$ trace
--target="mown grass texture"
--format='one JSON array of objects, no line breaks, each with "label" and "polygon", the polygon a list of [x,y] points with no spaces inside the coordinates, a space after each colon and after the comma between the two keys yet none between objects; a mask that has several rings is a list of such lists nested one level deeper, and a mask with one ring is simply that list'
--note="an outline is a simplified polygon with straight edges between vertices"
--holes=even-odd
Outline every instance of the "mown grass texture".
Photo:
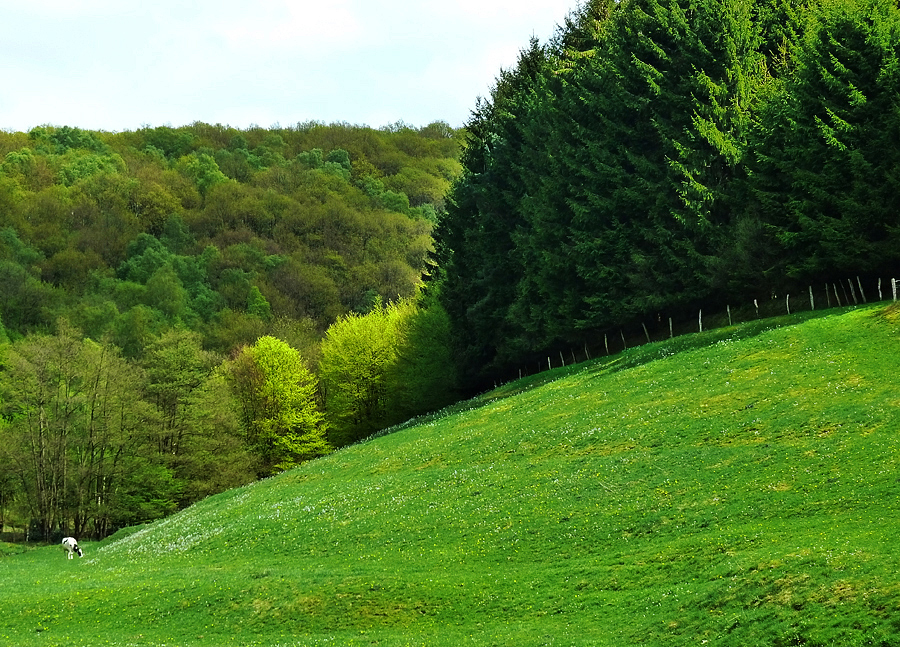
[{"label": "mown grass texture", "polygon": [[648,345],[614,357],[534,376],[263,482],[212,497],[177,515],[98,544],[85,544],[85,559],[68,561],[55,546],[0,558],[0,645],[742,645],[900,645],[900,553],[897,549],[900,439],[900,311],[883,305],[789,319],[725,329]]}]

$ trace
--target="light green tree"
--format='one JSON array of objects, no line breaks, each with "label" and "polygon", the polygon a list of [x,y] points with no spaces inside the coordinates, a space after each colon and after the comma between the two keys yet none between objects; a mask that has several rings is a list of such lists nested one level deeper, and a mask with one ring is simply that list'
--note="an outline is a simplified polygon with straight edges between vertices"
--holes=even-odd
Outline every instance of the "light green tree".
[{"label": "light green tree", "polygon": [[388,374],[396,362],[401,342],[399,323],[413,305],[408,300],[387,306],[379,303],[365,315],[351,313],[339,319],[327,330],[322,344],[319,374],[324,386],[326,407],[330,430],[329,437],[335,445],[345,445],[361,439],[386,425],[388,420]]},{"label": "light green tree", "polygon": [[179,159],[176,168],[186,177],[194,181],[201,195],[205,196],[210,188],[218,184],[229,181],[227,177],[219,168],[214,158],[207,154],[190,154]]},{"label": "light green tree", "polygon": [[385,306],[379,302],[366,314],[350,314],[340,319],[327,330],[321,348],[319,372],[324,388],[330,438],[335,445],[343,445],[357,441],[387,426],[447,404],[452,399],[455,377],[455,365],[450,355],[449,322],[446,313],[434,298],[418,296]]},{"label": "light green tree", "polygon": [[271,306],[256,285],[251,286],[247,304],[247,310],[248,314],[254,315],[267,322],[272,319],[272,313]]},{"label": "light green tree", "polygon": [[288,469],[302,462],[327,454],[331,450],[325,436],[324,418],[317,406],[316,397],[318,386],[316,378],[305,366],[299,352],[286,343],[271,336],[264,336],[251,346],[247,346],[231,364],[229,376],[233,391],[239,403],[240,414],[248,440],[261,459],[260,474],[265,475]]},{"label": "light green tree", "polygon": [[181,282],[171,265],[167,264],[156,271],[147,282],[146,291],[147,305],[161,312],[170,320],[184,316],[187,307],[188,295]]}]

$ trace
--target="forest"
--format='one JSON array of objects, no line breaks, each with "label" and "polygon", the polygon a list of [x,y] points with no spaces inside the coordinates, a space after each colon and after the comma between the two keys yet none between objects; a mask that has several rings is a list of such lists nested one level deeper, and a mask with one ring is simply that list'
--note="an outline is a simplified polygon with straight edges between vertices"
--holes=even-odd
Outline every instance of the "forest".
[{"label": "forest", "polygon": [[450,318],[454,347],[466,380],[487,383],[552,350],[576,347],[620,326],[660,320],[732,304],[767,299],[848,276],[897,277],[900,255],[900,23],[894,2],[870,0],[592,0],[570,15],[549,43],[530,42],[514,68],[501,72],[489,97],[478,102],[467,125],[462,175],[448,196],[448,211],[435,232],[438,264],[443,276],[441,299]]},{"label": "forest", "polygon": [[447,403],[454,397],[446,314],[423,283],[432,273],[432,232],[451,182],[458,176],[461,133],[440,121],[418,129],[400,122],[380,129],[343,124],[306,123],[291,127],[237,129],[200,123],[182,127],[146,127],[133,132],[91,132],[68,126],[39,126],[26,133],[0,132],[0,525],[28,529],[29,539],[66,531],[97,538],[123,526],[158,518],[212,493],[267,476],[360,439],[388,425]]}]

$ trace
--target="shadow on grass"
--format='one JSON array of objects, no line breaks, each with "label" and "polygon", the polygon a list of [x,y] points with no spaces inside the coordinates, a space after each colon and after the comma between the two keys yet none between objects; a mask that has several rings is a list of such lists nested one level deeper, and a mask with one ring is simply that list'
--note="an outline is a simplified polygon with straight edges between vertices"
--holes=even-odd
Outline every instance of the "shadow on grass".
[{"label": "shadow on grass", "polygon": [[[482,406],[543,386],[566,376],[585,373],[608,374],[637,367],[680,353],[709,347],[722,342],[749,339],[775,329],[801,324],[807,321],[838,315],[870,306],[850,306],[825,310],[807,311],[743,323],[680,336],[665,340],[647,343],[627,349],[616,354],[546,371],[509,382],[466,402],[465,409],[475,408],[474,403]],[[874,316],[883,316],[893,311],[896,317],[900,317],[900,305],[875,310]]]}]

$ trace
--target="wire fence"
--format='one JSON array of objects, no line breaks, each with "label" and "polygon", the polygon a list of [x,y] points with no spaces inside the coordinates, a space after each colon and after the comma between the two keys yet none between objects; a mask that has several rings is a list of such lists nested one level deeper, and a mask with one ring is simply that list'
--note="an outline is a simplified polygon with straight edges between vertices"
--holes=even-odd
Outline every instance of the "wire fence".
[{"label": "wire fence", "polygon": [[659,313],[643,321],[603,332],[597,337],[579,347],[559,348],[540,356],[519,369],[519,378],[539,372],[571,365],[595,358],[617,354],[630,348],[683,335],[733,326],[741,323],[807,311],[824,310],[838,307],[855,306],[884,301],[897,301],[900,279],[878,279],[863,280],[859,276],[838,281],[828,282],[793,293],[773,294],[767,299],[755,299],[751,302],[733,306],[727,304],[724,310],[705,312],[700,308],[694,317],[681,316],[674,318]]}]

